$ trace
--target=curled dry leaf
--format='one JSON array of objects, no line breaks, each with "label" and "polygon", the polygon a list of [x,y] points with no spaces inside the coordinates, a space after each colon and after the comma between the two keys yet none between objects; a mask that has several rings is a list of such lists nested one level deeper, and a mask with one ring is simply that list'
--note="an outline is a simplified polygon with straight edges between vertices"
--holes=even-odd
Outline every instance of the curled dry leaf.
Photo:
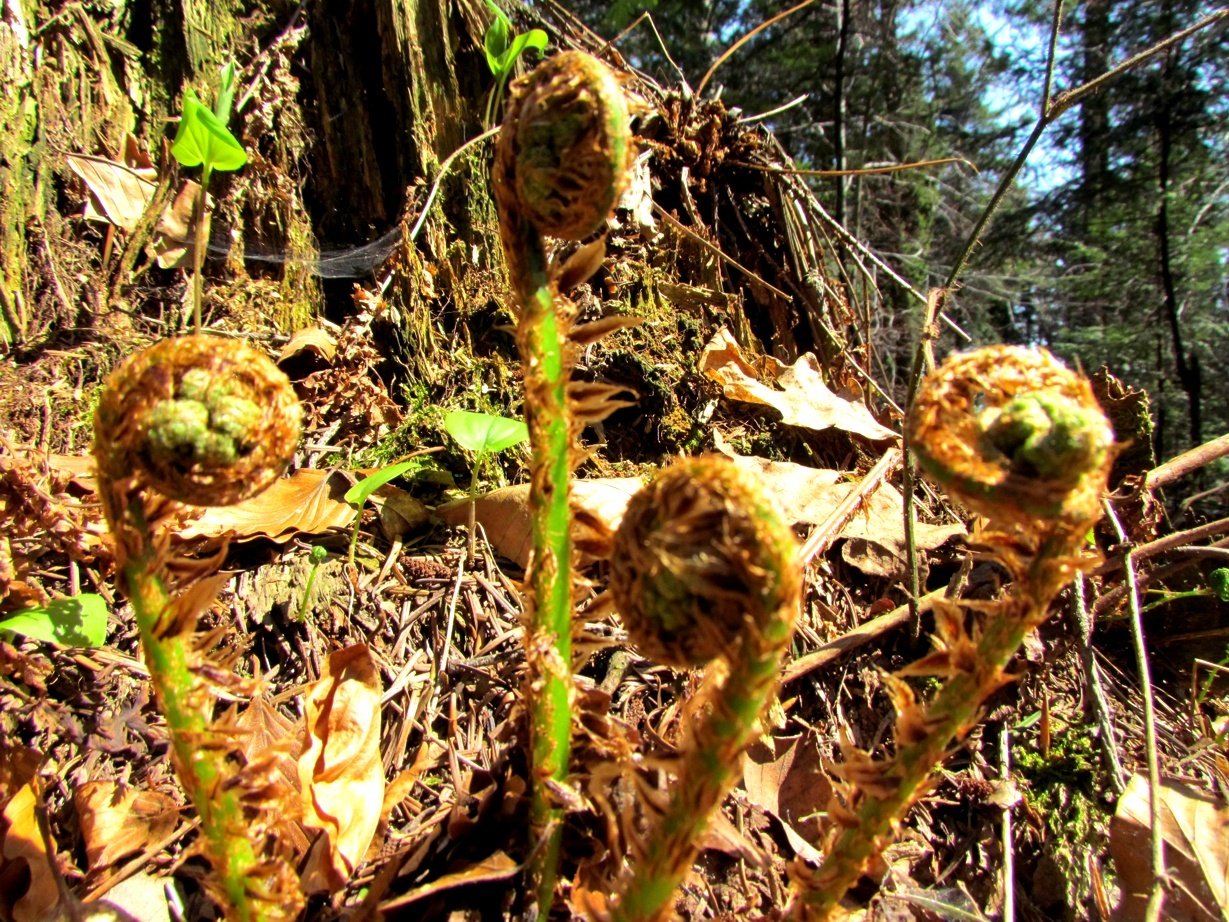
[{"label": "curled dry leaf", "polygon": [[370,846],[380,818],[385,782],[379,748],[381,683],[368,646],[360,644],[330,654],[322,678],[308,690],[305,705],[306,738],[304,751],[297,764],[303,797],[304,826],[321,833],[310,853],[300,881],[304,893],[334,892],[344,887]]},{"label": "curled dry leaf", "polygon": [[[518,485],[493,491],[478,498],[475,505],[475,515],[493,548],[501,555],[525,567],[532,544],[528,509],[529,485]],[[574,517],[600,527],[606,525],[611,533],[617,527],[630,498],[642,488],[643,482],[637,478],[596,478],[573,481],[571,499]],[[435,513],[447,523],[460,526],[466,524],[468,499],[438,507]],[[584,536],[574,535],[579,541]]]},{"label": "curled dry leaf", "polygon": [[303,353],[311,353],[317,355],[327,363],[332,363],[337,351],[337,340],[328,331],[317,325],[300,330],[293,335],[280,352],[276,360],[279,365]]},{"label": "curled dry leaf", "polygon": [[823,769],[818,749],[813,739],[806,737],[781,738],[763,737],[743,754],[743,774],[748,800],[779,820],[794,853],[803,860],[817,865],[822,862],[822,854],[816,846],[823,839],[823,830],[818,818],[825,811],[832,794],[832,788]]},{"label": "curled dry leaf", "polygon": [[[1169,882],[1164,905],[1164,918],[1173,922],[1229,919],[1229,806],[1176,782],[1164,782],[1161,786],[1158,821],[1164,841],[1165,859]],[[1123,922],[1145,919],[1145,909],[1151,888],[1149,783],[1145,777],[1135,774],[1121,797],[1110,828],[1110,848],[1120,880],[1122,899],[1112,917]]]},{"label": "curled dry leaf", "polygon": [[341,472],[303,469],[286,478],[274,482],[267,490],[245,501],[227,507],[210,507],[179,530],[176,536],[184,540],[229,538],[241,540],[262,537],[284,542],[301,533],[318,534],[352,525],[356,512],[342,497],[351,484]]},{"label": "curled dry leaf", "polygon": [[120,786],[113,781],[90,781],[78,786],[73,797],[84,841],[89,870],[95,872],[109,868],[128,855],[141,851],[163,839],[175,829],[179,816],[179,805],[170,797],[161,793]]},{"label": "curled dry leaf", "polygon": [[34,782],[42,757],[32,750],[15,749],[0,753],[0,917],[18,922],[38,922],[51,916],[60,899],[55,873],[37,822],[36,809],[38,798]]},{"label": "curled dry leaf", "polygon": [[896,433],[879,423],[863,404],[841,398],[826,386],[816,356],[809,353],[801,357],[790,367],[766,355],[754,363],[744,354],[728,329],[720,329],[705,347],[700,358],[699,367],[708,377],[722,385],[725,396],[734,400],[769,406],[780,412],[785,423],[818,431],[836,428],[876,441],[899,438]]}]

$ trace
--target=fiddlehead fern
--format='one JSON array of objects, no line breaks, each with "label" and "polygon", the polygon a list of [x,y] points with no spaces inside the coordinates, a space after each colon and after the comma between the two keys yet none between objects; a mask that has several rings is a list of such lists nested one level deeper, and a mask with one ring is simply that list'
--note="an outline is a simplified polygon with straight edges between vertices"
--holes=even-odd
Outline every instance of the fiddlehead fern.
[{"label": "fiddlehead fern", "polygon": [[989,521],[974,538],[1011,573],[1010,594],[996,602],[936,607],[936,650],[898,675],[940,677],[944,682],[931,700],[921,703],[901,677],[888,677],[897,715],[895,753],[880,761],[850,744],[842,746],[843,762],[832,770],[845,781],[827,811],[834,824],[824,864],[813,874],[803,874],[802,917],[813,920],[830,918],[869,860],[888,844],[895,825],[926,790],[932,770],[977,721],[985,699],[1012,679],[1006,668],[1028,632],[1045,621],[1052,598],[1095,558],[1082,550],[1086,534],[1099,517],[1099,504],[1112,460],[1112,432],[1085,379],[1066,369],[1045,351],[1011,347],[991,347],[951,358],[925,381],[908,417],[910,440],[924,470]]},{"label": "fiddlehead fern", "polygon": [[648,839],[614,909],[615,920],[654,920],[669,911],[672,895],[694,859],[708,819],[740,776],[740,754],[757,737],[759,718],[775,690],[782,656],[789,642],[800,605],[802,574],[796,537],[755,483],[724,457],[703,457],[674,463],[632,498],[616,536],[611,565],[610,591],[633,641],[650,657],[668,665],[690,667],[724,659],[729,671],[724,683],[707,702],[711,712],[682,748],[683,762],[669,806]]},{"label": "fiddlehead fern", "polygon": [[[546,915],[553,900],[560,842],[560,814],[548,787],[566,778],[570,748],[571,698],[572,543],[570,533],[569,484],[574,461],[573,444],[580,419],[593,420],[615,406],[606,394],[591,389],[582,401],[568,382],[577,351],[571,340],[576,309],[559,290],[559,279],[548,258],[544,236],[578,241],[599,232],[620,194],[631,151],[630,120],[626,101],[611,70],[587,54],[569,51],[549,59],[516,84],[497,142],[494,184],[504,250],[519,314],[517,340],[524,374],[526,415],[532,454],[530,507],[533,551],[526,582],[530,590],[526,625],[535,847],[532,868],[540,914]],[[602,249],[585,248],[591,272],[600,263]]]},{"label": "fiddlehead fern", "polygon": [[302,901],[292,863],[282,853],[276,833],[276,787],[267,765],[243,763],[238,729],[214,720],[218,689],[241,684],[211,654],[219,633],[197,631],[198,614],[211,600],[218,583],[209,578],[217,562],[173,560],[163,527],[178,502],[199,505],[229,505],[262,491],[284,472],[297,446],[301,411],[289,382],[267,357],[238,342],[198,335],[163,341],[127,359],[109,378],[95,416],[95,453],[104,512],[115,540],[117,564],[136,616],[147,666],[171,735],[176,770],[201,822],[201,847],[213,867],[210,888],[231,919],[256,920],[294,919]]}]

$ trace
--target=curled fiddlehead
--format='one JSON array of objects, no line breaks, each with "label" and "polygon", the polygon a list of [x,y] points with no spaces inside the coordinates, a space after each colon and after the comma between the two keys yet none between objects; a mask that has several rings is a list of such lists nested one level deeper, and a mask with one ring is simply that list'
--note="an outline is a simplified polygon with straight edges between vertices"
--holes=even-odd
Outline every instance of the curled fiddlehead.
[{"label": "curled fiddlehead", "polygon": [[119,484],[134,476],[170,499],[195,505],[230,505],[263,491],[284,472],[297,446],[300,429],[299,403],[285,375],[264,355],[238,341],[196,334],[163,341],[130,357],[113,373],[102,395],[95,422],[98,463],[110,482]]},{"label": "curled fiddlehead", "polygon": [[800,605],[802,575],[795,535],[755,482],[727,459],[713,456],[679,461],[659,474],[632,499],[616,534],[609,588],[631,638],[649,657],[671,666],[692,667],[723,659],[728,670],[724,684],[711,695],[709,714],[682,747],[682,764],[671,801],[647,840],[614,908],[615,920],[657,919],[669,911],[672,895],[694,859],[708,819],[740,776],[740,754],[757,737],[759,717],[775,692],[781,659],[789,642]]},{"label": "curled fiddlehead", "polygon": [[561,279],[576,285],[598,267],[605,249],[601,243],[585,247],[561,268],[551,266],[544,237],[579,241],[600,231],[622,189],[631,151],[630,121],[626,101],[610,68],[585,53],[567,52],[548,59],[515,85],[498,139],[493,179],[504,250],[519,316],[517,339],[525,379],[525,410],[531,448],[531,493],[529,502],[533,549],[526,581],[530,589],[526,617],[534,846],[531,868],[539,911],[545,915],[553,900],[561,835],[561,813],[549,789],[566,778],[570,748],[572,683],[571,674],[572,556],[569,500],[575,434],[581,422],[594,421],[618,406],[610,390],[590,385],[583,392],[569,381],[581,328],[574,327],[575,307],[560,290]]},{"label": "curled fiddlehead", "polygon": [[[908,416],[909,439],[923,468],[951,493],[987,519],[973,540],[1002,563],[1012,576],[1009,595],[990,603],[942,604],[936,607],[936,650],[887,681],[897,713],[895,753],[879,760],[848,743],[842,745],[842,763],[831,768],[843,780],[828,810],[833,826],[824,863],[815,873],[802,873],[801,915],[809,920],[829,918],[870,859],[885,847],[904,812],[927,790],[932,770],[977,721],[984,701],[1012,679],[1007,667],[1029,631],[1045,621],[1051,600],[1080,570],[1088,568],[1096,558],[1082,549],[1087,532],[1096,521],[1112,458],[1112,431],[1085,378],[1066,369],[1046,351],[1013,347],[991,347],[951,358],[925,380]],[[944,682],[929,701],[919,701],[902,676],[936,676]]]},{"label": "curled fiddlehead", "polygon": [[931,376],[912,407],[909,418],[911,444],[926,472],[962,501],[995,522],[1035,534],[1066,526],[1082,532],[1100,517],[1100,499],[1111,458],[1112,431],[1085,378],[1070,371],[1044,350],[999,345],[952,357]]},{"label": "curled fiddlehead", "polygon": [[213,652],[218,633],[198,630],[197,619],[218,585],[210,577],[217,561],[193,562],[172,559],[163,527],[177,504],[229,505],[261,492],[283,473],[298,445],[301,411],[289,381],[266,356],[237,341],[198,335],[163,341],[128,358],[109,377],[95,416],[95,452],[103,509],[116,543],[116,560],[139,627],[143,651],[159,705],[167,720],[177,772],[201,822],[201,847],[214,870],[208,885],[231,919],[258,920],[294,919],[302,902],[294,870],[277,835],[276,787],[269,764],[244,764],[239,729],[214,719],[218,688],[242,686]]}]

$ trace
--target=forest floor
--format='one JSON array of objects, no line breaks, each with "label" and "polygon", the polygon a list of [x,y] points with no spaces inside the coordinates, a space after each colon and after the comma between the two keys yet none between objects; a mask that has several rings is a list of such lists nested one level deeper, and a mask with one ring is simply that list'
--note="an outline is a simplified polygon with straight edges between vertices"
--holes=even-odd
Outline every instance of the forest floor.
[{"label": "forest floor", "polygon": [[[287,784],[300,785],[297,759],[311,742],[303,700],[330,676],[335,652],[362,648],[375,666],[363,719],[378,738],[381,781],[375,793],[357,776],[347,797],[379,812],[378,832],[345,882],[311,897],[305,918],[524,918],[528,835],[522,628],[527,533],[524,448],[504,452],[480,476],[477,554],[469,561],[465,497],[474,460],[456,447],[441,424],[446,408],[517,410],[519,374],[505,294],[491,288],[485,308],[440,310],[416,367],[434,363],[448,387],[428,386],[395,350],[401,334],[378,285],[356,286],[349,310],[291,337],[272,332],[227,296],[239,282],[209,281],[208,329],[248,340],[277,360],[302,398],[306,431],[291,473],[271,494],[227,509],[179,508],[167,527],[173,553],[203,560],[220,553],[227,582],[202,615],[202,629],[218,628],[216,660],[257,682],[251,693],[218,705],[244,733],[246,757],[277,752]],[[877,412],[849,374],[829,392],[834,366],[800,355],[787,363],[758,354],[755,343],[791,340],[777,318],[714,288],[665,281],[630,218],[612,236],[610,260],[585,309],[603,310],[602,285],[642,321],[585,352],[581,373],[627,387],[637,401],[586,433],[576,499],[594,521],[612,529],[644,476],[678,453],[723,452],[754,473],[810,546],[802,615],[761,740],[743,757],[742,781],[712,825],[676,905],[682,919],[770,918],[786,905],[799,865],[822,861],[833,765],[845,740],[877,753],[891,752],[893,710],[884,677],[930,652],[934,627],[928,604],[909,614],[897,416]],[[847,905],[864,919],[1000,919],[1010,902],[1018,919],[1139,918],[1154,827],[1167,848],[1172,918],[1227,918],[1226,604],[1204,591],[1145,612],[1164,811],[1149,820],[1143,693],[1132,636],[1126,548],[1135,548],[1132,578],[1147,590],[1197,591],[1219,558],[1181,548],[1222,548],[1227,527],[1190,507],[1170,518],[1153,498],[1135,491],[1151,465],[1136,460],[1112,482],[1127,541],[1105,523],[1094,533],[1103,562],[1054,604],[1051,619],[1029,639],[978,728],[956,747]],[[33,918],[46,907],[109,898],[140,920],[212,918],[192,812],[180,787],[100,510],[91,452],[93,411],[107,373],[122,358],[182,325],[183,274],[154,270],[158,283],[84,330],[53,333],[0,365],[0,616],[93,592],[107,602],[107,627],[101,645],[68,646],[0,633],[0,732],[3,736],[0,917]],[[615,883],[617,867],[653,823],[643,806],[670,787],[670,768],[709,689],[702,674],[659,667],[636,651],[605,599],[606,561],[583,560],[585,587],[576,624],[578,741],[571,771],[559,913]],[[985,601],[1013,591],[996,565],[974,558],[970,518],[928,487],[917,490],[921,591]],[[420,449],[420,465],[381,489],[358,512],[343,496],[357,480]],[[1099,393],[1127,419],[1139,400],[1103,377]],[[676,267],[704,261],[683,234],[669,237]],[[81,231],[81,263],[60,271],[89,272],[94,232]],[[302,828],[290,847],[306,867],[313,831]],[[838,521],[830,516],[852,494],[862,501]],[[750,265],[754,248],[726,255]]]}]

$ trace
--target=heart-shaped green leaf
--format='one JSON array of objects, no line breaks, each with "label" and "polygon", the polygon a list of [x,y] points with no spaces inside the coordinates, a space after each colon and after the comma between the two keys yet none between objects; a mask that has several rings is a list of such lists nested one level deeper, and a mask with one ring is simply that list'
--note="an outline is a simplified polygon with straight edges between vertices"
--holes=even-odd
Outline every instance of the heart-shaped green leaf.
[{"label": "heart-shaped green leaf", "polygon": [[452,411],[445,415],[444,427],[464,449],[478,454],[498,452],[528,439],[528,431],[524,421],[494,415],[465,411]]},{"label": "heart-shaped green leaf", "polygon": [[105,642],[107,623],[107,603],[101,596],[91,593],[84,593],[75,597],[51,601],[47,606],[28,609],[0,620],[0,631],[10,631],[37,640],[73,647],[99,647]]},{"label": "heart-shaped green leaf", "polygon": [[520,56],[528,47],[542,53],[549,39],[546,32],[540,29],[533,29],[528,32],[516,36],[513,40],[504,57],[503,65],[505,70],[510,71]]},{"label": "heart-shaped green leaf", "polygon": [[186,167],[204,166],[208,170],[232,171],[240,168],[248,161],[245,150],[213,112],[200,103],[191,90],[185,90],[182,112],[176,136],[172,146],[172,154],[180,164]]}]

